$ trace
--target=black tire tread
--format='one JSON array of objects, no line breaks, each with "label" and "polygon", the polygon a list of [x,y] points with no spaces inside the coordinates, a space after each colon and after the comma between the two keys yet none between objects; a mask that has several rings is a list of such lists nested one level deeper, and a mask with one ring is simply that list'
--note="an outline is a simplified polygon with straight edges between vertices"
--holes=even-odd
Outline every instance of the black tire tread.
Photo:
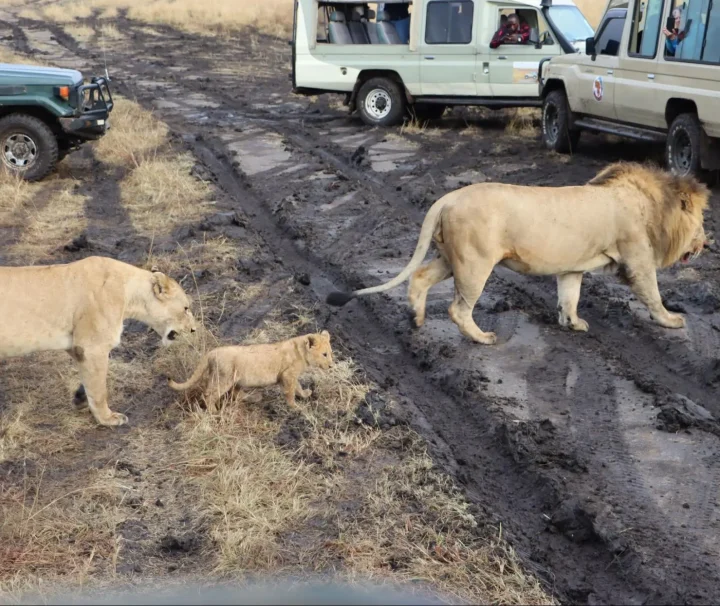
[{"label": "black tire tread", "polygon": [[690,174],[696,176],[701,176],[702,171],[700,153],[701,155],[702,135],[702,127],[696,114],[692,113],[684,113],[677,116],[669,127],[665,153],[667,168],[674,172],[672,159],[671,146],[672,139],[678,128],[684,129],[687,133],[690,139],[693,150],[693,161],[690,170]]},{"label": "black tire tread", "polygon": [[[371,126],[395,126],[402,123],[405,113],[405,104],[404,95],[400,85],[397,82],[390,78],[380,76],[369,79],[363,83],[359,90],[357,98],[357,109],[361,117],[365,123]],[[386,117],[381,120],[375,120],[366,114],[365,109],[365,98],[369,92],[376,88],[384,88],[390,94],[393,105],[392,111]]]},{"label": "black tire tread", "polygon": [[[547,96],[543,105],[542,118],[542,125],[543,141],[546,148],[552,151],[565,154],[574,152],[577,147],[580,136],[580,130],[570,130],[569,126],[570,120],[570,110],[565,92],[559,89],[550,92]],[[557,109],[561,125],[557,140],[553,143],[548,141],[545,135],[546,131],[545,124],[545,107],[550,104],[555,105]]]},{"label": "black tire tread", "polygon": [[5,133],[12,130],[24,131],[35,137],[40,152],[40,156],[34,166],[26,171],[16,171],[24,180],[32,182],[41,180],[49,174],[55,167],[58,161],[59,154],[58,143],[56,136],[45,122],[31,115],[20,113],[11,113],[0,120],[0,141],[2,141]]}]

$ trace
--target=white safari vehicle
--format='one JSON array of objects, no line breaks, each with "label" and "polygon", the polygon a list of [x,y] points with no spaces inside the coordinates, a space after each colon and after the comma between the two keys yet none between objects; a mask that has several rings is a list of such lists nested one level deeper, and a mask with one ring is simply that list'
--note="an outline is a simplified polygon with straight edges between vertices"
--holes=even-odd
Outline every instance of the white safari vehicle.
[{"label": "white safari vehicle", "polygon": [[[447,106],[473,105],[497,108],[541,105],[538,88],[538,70],[542,60],[569,53],[585,53],[585,40],[595,33],[572,0],[389,0],[383,3],[367,3],[356,0],[295,0],[292,48],[292,89],[299,94],[343,93],[351,111],[357,110],[364,121],[371,125],[393,125],[403,120],[408,110],[422,120],[440,117]],[[520,24],[520,35],[508,36],[496,49],[490,46],[497,31],[506,27],[510,15],[516,15]]]}]

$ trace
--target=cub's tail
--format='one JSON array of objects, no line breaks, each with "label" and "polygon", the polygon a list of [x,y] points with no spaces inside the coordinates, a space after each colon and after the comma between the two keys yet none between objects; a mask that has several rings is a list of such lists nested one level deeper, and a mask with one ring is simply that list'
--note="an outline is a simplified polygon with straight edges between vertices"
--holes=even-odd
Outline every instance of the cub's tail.
[{"label": "cub's tail", "polygon": [[168,384],[170,388],[176,391],[186,391],[196,385],[208,367],[209,363],[209,356],[206,354],[200,362],[192,375],[185,383],[177,383],[168,377]]}]

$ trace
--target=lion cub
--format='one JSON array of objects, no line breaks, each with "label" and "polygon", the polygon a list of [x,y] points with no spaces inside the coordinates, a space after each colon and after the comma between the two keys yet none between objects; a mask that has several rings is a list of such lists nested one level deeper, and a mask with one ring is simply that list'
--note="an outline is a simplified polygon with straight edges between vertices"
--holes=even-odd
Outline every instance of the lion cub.
[{"label": "lion cub", "polygon": [[235,387],[255,388],[281,384],[287,401],[290,406],[295,406],[295,396],[307,398],[312,394],[311,390],[303,390],[298,381],[299,376],[310,367],[326,369],[334,366],[329,332],[323,331],[318,334],[311,334],[297,337],[276,343],[241,346],[227,346],[214,349],[205,355],[188,381],[180,384],[168,379],[169,386],[175,391],[184,391],[194,386],[203,378],[205,379],[203,394],[208,411],[217,412],[217,402],[222,396]]}]

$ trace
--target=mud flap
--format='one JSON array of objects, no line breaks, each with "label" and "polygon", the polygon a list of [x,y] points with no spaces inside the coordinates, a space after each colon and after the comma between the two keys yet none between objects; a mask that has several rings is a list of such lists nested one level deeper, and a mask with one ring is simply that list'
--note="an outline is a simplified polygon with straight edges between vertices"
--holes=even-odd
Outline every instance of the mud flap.
[{"label": "mud flap", "polygon": [[720,169],[720,140],[710,137],[702,129],[701,134],[701,167],[705,170],[716,170]]}]

